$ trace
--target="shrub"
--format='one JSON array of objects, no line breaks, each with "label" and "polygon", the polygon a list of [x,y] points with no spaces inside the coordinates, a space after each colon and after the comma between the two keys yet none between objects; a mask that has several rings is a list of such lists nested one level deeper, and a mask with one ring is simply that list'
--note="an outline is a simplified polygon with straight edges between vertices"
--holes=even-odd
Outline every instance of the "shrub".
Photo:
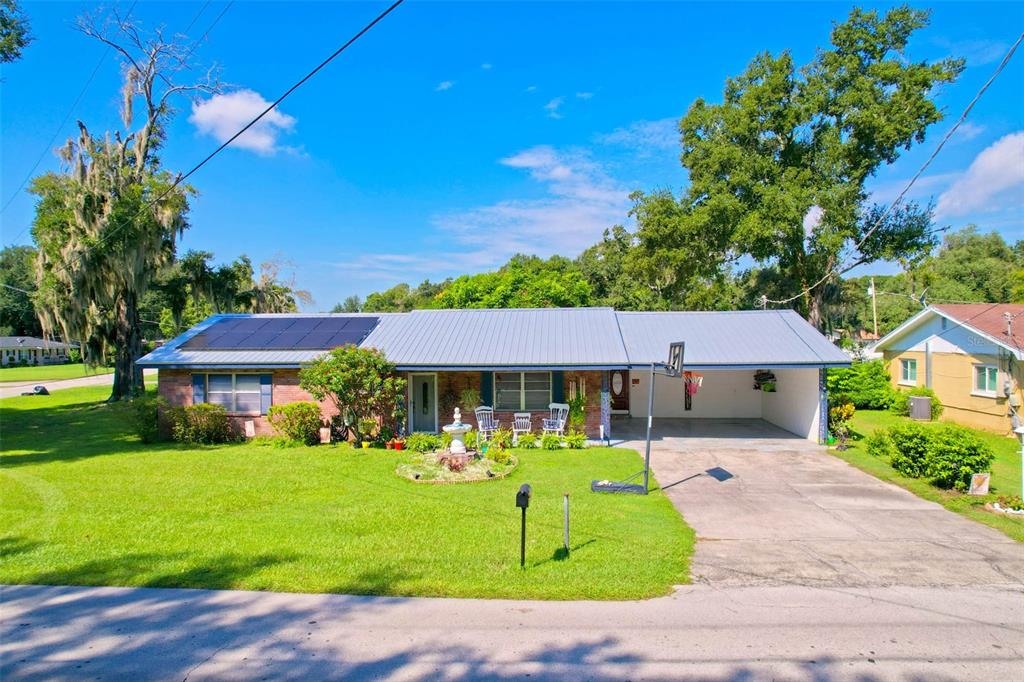
[{"label": "shrub", "polygon": [[276,431],[290,440],[303,443],[307,445],[312,445],[319,442],[319,432],[322,422],[322,418],[319,406],[313,402],[307,400],[279,405],[271,406],[268,412],[268,418]]},{"label": "shrub", "polygon": [[374,434],[378,427],[378,423],[377,420],[371,417],[365,417],[358,420],[358,426],[360,437],[362,441],[372,441]]},{"label": "shrub", "polygon": [[886,429],[879,429],[868,436],[865,441],[866,451],[868,455],[890,461],[894,448],[893,443]]},{"label": "shrub", "polygon": [[222,406],[208,403],[200,403],[194,405],[173,408],[167,412],[172,425],[172,435],[175,441],[192,444],[211,444],[228,442],[235,439],[226,410]]},{"label": "shrub", "polygon": [[969,486],[972,474],[987,471],[994,458],[994,454],[990,447],[968,429],[954,425],[948,425],[934,430],[930,444],[926,475],[939,487],[966,490]]},{"label": "shrub", "polygon": [[481,396],[478,390],[471,388],[462,391],[460,396],[462,410],[472,411],[481,405]]},{"label": "shrub", "polygon": [[556,450],[561,448],[561,440],[556,434],[544,434],[541,440],[541,447],[545,450]]},{"label": "shrub", "polygon": [[888,429],[888,436],[893,446],[890,456],[890,464],[899,472],[909,477],[918,478],[926,474],[928,467],[928,460],[933,431],[930,427],[911,422],[894,426]]},{"label": "shrub", "polygon": [[566,446],[571,449],[582,449],[586,447],[586,435],[584,432],[575,430],[569,432],[564,438]]},{"label": "shrub", "polygon": [[1004,509],[1019,510],[1024,510],[1024,500],[1019,496],[1000,496],[998,499],[999,506]]},{"label": "shrub", "polygon": [[889,373],[884,363],[880,359],[853,363],[850,368],[834,368],[827,371],[826,384],[829,395],[834,397],[838,401],[850,401],[857,409],[885,409],[889,407],[896,392],[892,387]]},{"label": "shrub", "polygon": [[509,462],[510,458],[509,452],[505,448],[498,447],[488,451],[488,458],[499,464],[505,464]]},{"label": "shrub", "polygon": [[424,433],[413,433],[406,438],[406,448],[413,451],[422,453],[436,450],[441,447],[441,437],[434,434]]},{"label": "shrub", "polygon": [[490,441],[491,445],[498,448],[506,448],[511,447],[512,443],[513,434],[511,430],[502,428],[495,431]]},{"label": "shrub", "polygon": [[150,395],[143,395],[132,399],[131,404],[131,411],[134,430],[143,443],[153,443],[159,439],[159,412],[166,404],[166,400]]},{"label": "shrub", "polygon": [[908,391],[895,391],[889,410],[893,413],[904,416],[909,416],[909,398],[912,396],[928,396],[931,400],[931,419],[936,420],[940,417],[943,411],[943,407],[940,401],[932,389],[924,386],[920,386],[912,388]]},{"label": "shrub", "polygon": [[532,433],[521,433],[518,437],[516,446],[521,448],[528,449],[537,447],[538,438],[536,434]]},{"label": "shrub", "polygon": [[849,433],[849,423],[853,416],[855,411],[854,403],[848,402],[841,402],[829,408],[828,423],[829,432],[835,435],[840,440],[837,449],[842,450],[847,449],[847,440]]},{"label": "shrub", "polygon": [[[479,433],[476,431],[471,431],[464,434],[463,440],[468,450],[469,449],[476,449],[480,443],[479,442]],[[450,446],[451,438],[448,434],[444,434],[448,436],[446,448],[449,444]]]}]

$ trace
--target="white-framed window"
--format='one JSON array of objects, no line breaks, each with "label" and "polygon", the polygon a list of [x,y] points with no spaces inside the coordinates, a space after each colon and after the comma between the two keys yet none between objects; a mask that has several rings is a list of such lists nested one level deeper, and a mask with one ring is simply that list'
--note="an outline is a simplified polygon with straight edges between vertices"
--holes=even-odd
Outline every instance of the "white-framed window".
[{"label": "white-framed window", "polygon": [[[193,375],[193,401],[221,405],[228,413],[257,415],[265,414],[269,404],[269,392],[262,389],[260,384],[270,387],[269,375],[251,374],[233,374],[212,373]],[[265,399],[263,395],[264,391],[268,394]]]},{"label": "white-framed window", "polygon": [[535,411],[546,410],[551,402],[551,372],[494,372],[494,409],[512,411]]},{"label": "white-framed window", "polygon": [[901,366],[900,383],[904,384],[917,385],[917,363],[916,359],[901,359]]},{"label": "white-framed window", "polygon": [[979,364],[974,366],[974,376],[973,393],[988,396],[995,396],[997,391],[998,373],[998,368],[994,365],[983,365]]}]

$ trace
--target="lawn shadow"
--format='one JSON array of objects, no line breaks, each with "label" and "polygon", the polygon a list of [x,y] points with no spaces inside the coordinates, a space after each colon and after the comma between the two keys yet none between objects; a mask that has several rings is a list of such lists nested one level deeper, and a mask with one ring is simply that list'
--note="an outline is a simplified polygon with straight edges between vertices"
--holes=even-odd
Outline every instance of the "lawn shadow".
[{"label": "lawn shadow", "polygon": [[30,541],[23,537],[20,536],[16,537],[4,537],[0,538],[0,559],[9,559],[19,554],[27,553],[42,545],[42,543],[34,540]]}]

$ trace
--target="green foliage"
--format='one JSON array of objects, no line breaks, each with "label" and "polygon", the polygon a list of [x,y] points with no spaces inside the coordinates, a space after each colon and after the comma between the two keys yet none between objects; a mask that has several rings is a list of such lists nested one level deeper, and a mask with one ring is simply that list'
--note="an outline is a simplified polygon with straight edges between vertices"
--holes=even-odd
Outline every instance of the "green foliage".
[{"label": "green foliage", "polygon": [[377,420],[371,417],[365,417],[358,420],[358,429],[361,434],[361,440],[365,441],[372,440],[375,432],[378,428],[378,424]]},{"label": "green foliage", "polygon": [[436,284],[426,280],[415,289],[410,288],[408,284],[402,283],[382,292],[374,292],[367,296],[361,307],[361,312],[408,312],[414,309],[438,307],[434,304],[434,299],[451,280]]},{"label": "green foliage", "polygon": [[349,427],[358,441],[374,429],[367,427],[369,419],[380,419],[384,424],[394,423],[399,404],[403,399],[406,381],[396,375],[394,366],[376,349],[345,345],[322,355],[299,371],[300,386],[320,402],[328,398],[335,404],[339,413],[351,416]]},{"label": "green foliage", "polygon": [[134,398],[131,402],[131,415],[133,427],[142,442],[147,444],[156,442],[159,438],[160,432],[160,411],[167,408],[167,402],[163,399],[151,394],[144,394]]},{"label": "green foliage", "polygon": [[1001,508],[1019,511],[1024,511],[1024,500],[1019,496],[999,496],[998,501]]},{"label": "green foliage", "polygon": [[9,246],[0,250],[0,335],[21,336],[42,336],[42,330],[33,306],[31,293],[36,287],[33,265],[36,255],[36,249],[30,246]]},{"label": "green foliage", "polygon": [[470,388],[462,391],[460,397],[462,409],[469,410],[474,410],[482,404],[481,400],[480,391],[476,389]]},{"label": "green foliage", "polygon": [[423,433],[413,433],[406,438],[406,448],[413,451],[422,453],[436,450],[442,447],[441,437],[435,434]]},{"label": "green foliage", "polygon": [[909,398],[912,396],[926,396],[930,398],[931,406],[931,418],[933,421],[938,420],[942,413],[944,408],[941,402],[933,390],[925,386],[918,386],[908,390],[895,390],[890,404],[890,411],[897,415],[906,416],[909,414]]},{"label": "green foliage", "polygon": [[828,415],[828,426],[829,432],[835,435],[839,441],[837,448],[844,451],[847,447],[847,439],[849,435],[849,423],[855,412],[855,407],[851,402],[843,401],[830,407]]},{"label": "green foliage", "polygon": [[0,0],[0,63],[7,63],[12,62],[20,58],[22,51],[33,39],[30,30],[30,24],[27,18],[15,0]]},{"label": "green foliage", "polygon": [[209,403],[200,403],[195,405],[185,406],[177,406],[169,408],[166,413],[171,424],[171,430],[173,439],[179,442],[190,444],[212,444],[229,442],[236,439],[231,427],[227,412],[222,406]]},{"label": "green foliage", "polygon": [[565,435],[564,439],[566,447],[570,449],[582,449],[586,447],[587,439],[586,435],[584,432],[576,430],[571,430]]},{"label": "green foliage", "polygon": [[559,450],[562,446],[561,439],[555,434],[549,434],[551,433],[543,435],[541,439],[541,447],[545,450]]},{"label": "green foliage", "polygon": [[519,434],[517,440],[516,447],[527,449],[531,449],[537,447],[538,442],[538,438],[536,434],[527,432]]},{"label": "green foliage", "polygon": [[489,442],[493,446],[499,448],[508,448],[512,446],[513,432],[509,429],[505,428],[501,428],[494,432]]},{"label": "green foliage", "polygon": [[497,447],[488,450],[487,457],[498,464],[507,464],[511,460],[511,456],[507,449],[503,447]]},{"label": "green foliage", "polygon": [[889,373],[884,363],[880,359],[853,363],[850,368],[832,368],[827,370],[826,384],[830,399],[838,401],[850,401],[857,409],[887,409],[892,402],[894,394]]},{"label": "green foliage", "polygon": [[341,303],[336,304],[330,311],[332,313],[356,313],[362,311],[362,301],[358,295],[350,295]]},{"label": "green foliage", "polygon": [[888,431],[888,436],[893,446],[890,455],[890,463],[892,467],[902,474],[914,478],[919,478],[927,474],[929,453],[931,445],[933,430],[922,424],[910,422],[892,426]]},{"label": "green foliage", "polygon": [[184,306],[177,318],[172,308],[162,308],[160,312],[159,329],[164,339],[170,339],[180,334],[213,315],[213,308],[209,301],[192,296],[190,291],[191,287],[186,284],[185,291],[187,298]]},{"label": "green foliage", "polygon": [[576,395],[568,400],[569,412],[567,419],[567,423],[570,429],[575,430],[582,430],[585,425],[585,410],[587,402],[585,394],[581,391],[577,391]]},{"label": "green foliage", "polygon": [[591,289],[585,278],[568,259],[555,256],[546,261],[534,256],[517,255],[497,271],[472,275],[463,275],[450,282],[435,298],[432,307],[447,308],[506,308],[573,307],[591,305]]},{"label": "green foliage", "polygon": [[886,429],[879,429],[872,432],[865,440],[867,454],[885,461],[890,461],[894,451],[894,445]]},{"label": "green foliage", "polygon": [[277,432],[286,438],[297,443],[309,445],[317,444],[320,440],[319,431],[323,421],[319,405],[309,401],[299,401],[280,405],[271,406],[267,415],[269,420]]},{"label": "green foliage", "polygon": [[970,430],[956,425],[945,425],[933,431],[927,462],[926,474],[935,485],[944,488],[954,488],[962,491],[968,489],[972,474],[987,472],[995,456],[993,451]]}]

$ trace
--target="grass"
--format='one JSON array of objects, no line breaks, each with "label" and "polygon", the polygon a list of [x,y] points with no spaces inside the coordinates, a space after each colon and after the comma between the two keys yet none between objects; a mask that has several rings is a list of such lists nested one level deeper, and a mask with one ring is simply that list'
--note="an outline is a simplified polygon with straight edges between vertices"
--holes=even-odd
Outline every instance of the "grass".
[{"label": "grass", "polygon": [[[560,599],[635,599],[667,594],[673,585],[687,582],[694,536],[665,496],[598,495],[588,491],[591,478],[624,478],[640,468],[640,456],[633,450],[598,448],[576,451],[516,450],[519,465],[507,479],[462,485],[422,485],[396,476],[398,460],[413,453],[331,446],[283,448],[247,443],[198,449],[165,443],[143,446],[131,432],[125,405],[105,405],[107,386],[60,390],[50,396],[0,400],[4,450],[0,465],[0,583],[22,583],[216,588],[395,595]],[[527,481],[535,491],[528,515],[527,567],[519,569],[519,510],[514,507],[515,491]],[[562,492],[571,493],[571,553],[562,551]]]},{"label": "grass", "polygon": [[968,495],[954,491],[937,488],[924,479],[909,478],[894,470],[887,461],[869,455],[866,451],[865,438],[877,429],[888,427],[908,419],[886,411],[858,410],[852,419],[852,436],[849,449],[844,451],[830,449],[831,453],[877,478],[900,486],[922,498],[936,502],[954,512],[997,529],[1019,542],[1024,542],[1024,518],[989,511],[984,508],[985,503],[993,501],[1001,495],[1020,495],[1021,469],[1020,445],[1017,440],[977,430],[971,430],[992,448],[996,456],[991,467],[990,495],[981,497]]},{"label": "grass", "polygon": [[76,364],[50,365],[0,368],[0,383],[9,382],[19,382],[50,381],[79,378],[99,374],[105,374],[113,372],[113,368],[103,367],[89,367],[81,363]]}]

